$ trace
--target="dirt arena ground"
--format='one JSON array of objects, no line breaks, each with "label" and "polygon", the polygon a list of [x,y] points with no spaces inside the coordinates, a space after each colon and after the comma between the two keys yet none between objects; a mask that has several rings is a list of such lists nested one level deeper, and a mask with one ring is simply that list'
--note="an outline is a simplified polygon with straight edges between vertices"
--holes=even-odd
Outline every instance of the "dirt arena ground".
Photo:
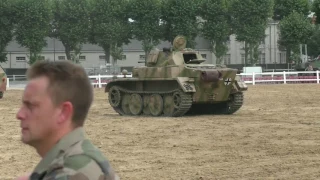
[{"label": "dirt arena ground", "polygon": [[[245,104],[239,112],[230,116],[206,116],[175,118],[148,118],[122,117],[115,113],[107,102],[107,97],[102,90],[96,89],[94,102],[86,126],[86,130],[89,137],[105,154],[122,179],[138,180],[145,179],[151,180],[178,179],[189,180],[206,179],[320,179],[320,173],[320,98],[319,94],[320,86],[315,84],[305,85],[263,85],[249,86],[249,90],[245,94]],[[31,171],[40,159],[33,149],[20,143],[20,135],[19,122],[14,118],[19,106],[22,91],[10,90],[5,93],[5,98],[0,101],[0,171],[0,180],[11,179],[26,172]]]}]

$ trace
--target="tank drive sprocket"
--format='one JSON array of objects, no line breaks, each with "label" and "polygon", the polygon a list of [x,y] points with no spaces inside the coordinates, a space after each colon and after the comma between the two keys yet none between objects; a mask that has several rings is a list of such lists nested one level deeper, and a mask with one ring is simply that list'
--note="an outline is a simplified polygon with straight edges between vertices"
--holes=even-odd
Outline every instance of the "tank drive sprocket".
[{"label": "tank drive sprocket", "polygon": [[236,112],[242,107],[243,103],[243,92],[239,91],[241,92],[233,93],[235,94],[230,94],[229,99],[228,101],[223,103],[217,104],[217,106],[214,111],[215,114],[232,114]]},{"label": "tank drive sprocket", "polygon": [[230,94],[229,99],[228,101],[220,103],[214,104],[207,103],[199,104],[193,104],[189,111],[186,113],[189,115],[199,115],[203,114],[222,115],[226,114],[226,115],[235,113],[236,112],[242,107],[243,103],[243,92],[236,92],[238,93]]}]

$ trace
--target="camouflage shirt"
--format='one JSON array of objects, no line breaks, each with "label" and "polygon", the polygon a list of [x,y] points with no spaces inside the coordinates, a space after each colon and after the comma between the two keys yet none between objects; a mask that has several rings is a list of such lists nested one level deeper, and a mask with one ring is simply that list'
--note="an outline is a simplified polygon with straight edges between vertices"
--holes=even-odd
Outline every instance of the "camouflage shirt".
[{"label": "camouflage shirt", "polygon": [[85,134],[83,128],[78,128],[73,131],[61,139],[46,155],[40,162],[36,167],[34,171],[31,175],[29,179],[32,180],[118,180],[119,178],[114,172],[107,159],[103,156],[102,152],[93,145],[89,140],[85,138]]}]

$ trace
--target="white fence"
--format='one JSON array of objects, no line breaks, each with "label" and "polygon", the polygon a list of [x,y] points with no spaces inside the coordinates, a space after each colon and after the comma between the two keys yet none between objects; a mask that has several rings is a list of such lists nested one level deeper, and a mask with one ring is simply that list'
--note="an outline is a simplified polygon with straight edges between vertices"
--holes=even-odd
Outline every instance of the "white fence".
[{"label": "white fence", "polygon": [[[259,84],[277,84],[310,83],[315,83],[319,84],[320,81],[319,74],[320,71],[301,71],[289,72],[283,71],[285,72],[274,72],[252,73],[243,73],[237,74],[246,84],[250,84],[254,85]],[[98,75],[94,76],[89,76],[93,86],[98,88],[102,88],[104,84],[105,85],[111,80],[112,80],[114,76],[112,75]],[[16,75],[11,78],[9,77],[7,81],[7,88],[15,87],[15,86],[20,88],[24,86],[26,82],[23,80],[25,80],[25,76],[21,75]],[[125,76],[121,75],[117,75],[118,78],[122,78]],[[127,79],[128,78],[132,77],[132,75],[126,75]],[[24,79],[20,82],[19,79]],[[16,82],[11,84],[11,81]]]},{"label": "white fence", "polygon": [[237,75],[247,84],[253,84],[251,85],[260,84],[286,84],[307,83],[315,83],[319,84],[320,79],[319,77],[319,73],[320,71],[296,71],[288,72],[285,71],[281,72],[273,72],[253,73],[242,73]]}]

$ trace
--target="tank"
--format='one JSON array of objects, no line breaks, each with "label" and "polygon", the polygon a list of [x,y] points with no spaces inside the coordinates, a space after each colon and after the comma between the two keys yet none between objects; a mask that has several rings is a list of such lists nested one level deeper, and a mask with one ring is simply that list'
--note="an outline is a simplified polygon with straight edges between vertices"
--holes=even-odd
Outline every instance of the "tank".
[{"label": "tank", "polygon": [[200,53],[192,49],[186,47],[186,38],[183,36],[178,36],[174,39],[172,48],[165,48],[161,51],[158,49],[154,49],[148,54],[145,66],[134,67],[132,70],[132,77],[126,77],[127,71],[122,71],[124,77],[112,79],[105,87],[105,92],[108,93],[108,99],[109,103],[118,114],[132,116],[157,116],[176,117],[195,114],[232,114],[238,111],[243,105],[244,92],[248,89],[247,85],[237,76],[237,69],[227,68],[221,65],[205,64],[206,59],[203,58]]},{"label": "tank", "polygon": [[[296,71],[315,71],[319,70],[320,66],[320,60],[319,55],[318,57],[312,60],[308,60],[307,62],[302,62],[297,64],[293,67],[295,70]],[[299,73],[298,76],[316,76],[316,73]]]},{"label": "tank", "polygon": [[7,76],[4,70],[1,66],[0,64],[0,99],[2,99],[4,95],[5,90],[6,92],[7,77]]}]

